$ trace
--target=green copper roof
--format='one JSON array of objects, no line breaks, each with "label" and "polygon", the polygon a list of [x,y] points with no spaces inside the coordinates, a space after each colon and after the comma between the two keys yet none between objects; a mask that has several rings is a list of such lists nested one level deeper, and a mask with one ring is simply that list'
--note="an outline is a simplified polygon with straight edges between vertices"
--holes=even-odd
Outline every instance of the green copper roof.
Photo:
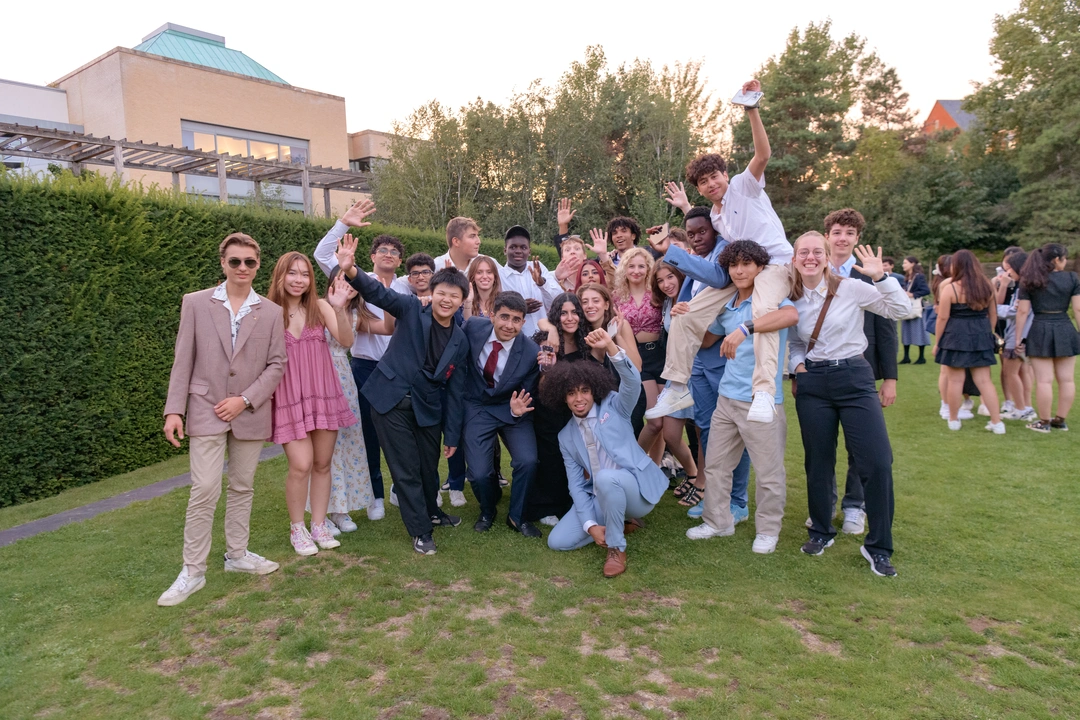
[{"label": "green copper roof", "polygon": [[146,39],[133,49],[140,51],[203,66],[285,84],[289,84],[280,77],[239,51],[226,48],[224,42],[197,36],[175,30],[170,28]]}]

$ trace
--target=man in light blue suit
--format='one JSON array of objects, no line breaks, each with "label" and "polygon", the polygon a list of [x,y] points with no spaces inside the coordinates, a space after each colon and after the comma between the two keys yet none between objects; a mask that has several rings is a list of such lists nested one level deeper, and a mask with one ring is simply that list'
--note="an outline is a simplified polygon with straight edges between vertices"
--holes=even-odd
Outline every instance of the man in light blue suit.
[{"label": "man in light blue suit", "polygon": [[592,348],[604,348],[621,381],[618,391],[614,391],[614,379],[602,365],[587,360],[571,363],[558,363],[549,371],[541,389],[544,402],[550,406],[565,401],[574,416],[558,436],[566,468],[573,507],[549,534],[548,543],[553,550],[573,550],[594,543],[608,550],[602,574],[610,579],[626,570],[626,534],[644,526],[640,518],[650,512],[668,487],[668,479],[637,443],[630,420],[641,390],[640,373],[605,331],[601,329],[588,334],[586,341]]}]

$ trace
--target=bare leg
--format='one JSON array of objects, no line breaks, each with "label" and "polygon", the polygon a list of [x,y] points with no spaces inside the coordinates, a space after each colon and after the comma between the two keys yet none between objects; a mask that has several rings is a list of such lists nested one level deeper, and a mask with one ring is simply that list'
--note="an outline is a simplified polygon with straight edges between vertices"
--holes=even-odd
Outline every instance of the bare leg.
[{"label": "bare leg", "polygon": [[1056,415],[1066,420],[1075,398],[1075,382],[1074,378],[1075,356],[1056,358],[1052,361],[1058,384],[1058,409]]},{"label": "bare leg", "polygon": [[[646,420],[643,428],[638,438],[639,446],[649,454],[653,448],[653,444],[662,431],[663,423],[663,418],[657,418],[650,420]],[[652,380],[646,380],[642,382],[642,386],[646,395],[646,401],[647,409],[654,407],[659,392],[656,381]]]},{"label": "bare leg", "polygon": [[663,438],[673,455],[683,467],[689,477],[697,476],[697,466],[683,435],[686,420],[666,417],[663,420]]},{"label": "bare leg", "polygon": [[312,440],[308,437],[286,443],[282,445],[288,461],[288,472],[286,478],[286,502],[291,524],[304,523],[305,507],[308,494],[308,482],[312,466]]},{"label": "bare leg", "polygon": [[958,420],[958,414],[962,401],[962,393],[964,381],[964,368],[955,368],[943,366],[943,369],[947,369],[947,389],[945,397],[949,407],[949,420],[954,421]]},{"label": "bare leg", "polygon": [[976,368],[971,368],[972,378],[982,395],[982,401],[987,407],[990,413],[991,422],[997,424],[1000,420],[1000,405],[997,390],[994,384],[989,367],[980,367]]},{"label": "bare leg", "polygon": [[313,527],[322,524],[325,520],[331,488],[331,462],[337,435],[337,430],[316,430],[309,432],[312,448],[312,459],[310,479],[311,521]]},{"label": "bare leg", "polygon": [[938,388],[940,397],[943,402],[948,403],[948,384],[949,370],[947,366],[941,365],[939,371]]},{"label": "bare leg", "polygon": [[1052,416],[1053,382],[1054,378],[1054,360],[1050,358],[1038,358],[1032,357],[1031,361],[1034,369],[1036,385],[1035,393],[1036,399],[1036,407],[1038,415],[1041,420],[1050,420]]},{"label": "bare leg", "polygon": [[1032,394],[1035,382],[1033,368],[1029,362],[1022,362],[1019,374],[1022,391],[1022,408],[1030,407],[1032,402]]},{"label": "bare leg", "polygon": [[1001,380],[1004,396],[1007,401],[1012,401],[1017,408],[1023,409],[1026,405],[1022,397],[1022,388],[1020,376],[1022,361],[1018,359],[1003,358],[1002,363]]},{"label": "bare leg", "polygon": [[656,437],[648,453],[651,459],[659,466],[662,462],[665,451],[667,446],[661,432]]}]

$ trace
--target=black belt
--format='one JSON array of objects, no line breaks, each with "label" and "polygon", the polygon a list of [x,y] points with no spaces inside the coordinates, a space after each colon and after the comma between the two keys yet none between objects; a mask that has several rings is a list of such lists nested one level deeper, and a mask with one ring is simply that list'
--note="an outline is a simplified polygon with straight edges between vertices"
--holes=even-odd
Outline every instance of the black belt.
[{"label": "black belt", "polygon": [[651,351],[657,349],[659,346],[659,341],[650,341],[646,342],[637,342],[638,347],[642,347],[647,350]]},{"label": "black belt", "polygon": [[865,362],[865,359],[861,356],[851,358],[815,361],[813,360],[805,360],[803,364],[807,369],[825,367],[847,366],[859,362]]}]

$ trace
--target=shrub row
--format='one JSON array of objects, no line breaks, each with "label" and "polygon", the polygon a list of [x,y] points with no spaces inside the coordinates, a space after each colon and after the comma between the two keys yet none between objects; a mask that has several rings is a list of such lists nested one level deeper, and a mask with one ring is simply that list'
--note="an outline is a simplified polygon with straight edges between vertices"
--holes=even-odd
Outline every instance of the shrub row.
[{"label": "shrub row", "polygon": [[[0,174],[0,327],[0,507],[48,496],[72,487],[157,462],[176,452],[161,436],[162,413],[182,295],[221,282],[216,247],[228,232],[243,231],[259,241],[264,259],[255,288],[265,295],[274,260],[288,250],[312,251],[333,221],[255,207],[226,206],[155,191],[143,192],[100,177],[23,178]],[[357,231],[362,247],[378,233],[389,232],[401,238],[408,253],[422,251],[436,256],[445,252],[445,238],[438,233],[373,226]],[[485,240],[482,252],[502,258],[502,242]],[[536,250],[551,267],[555,252],[548,246]]]}]

